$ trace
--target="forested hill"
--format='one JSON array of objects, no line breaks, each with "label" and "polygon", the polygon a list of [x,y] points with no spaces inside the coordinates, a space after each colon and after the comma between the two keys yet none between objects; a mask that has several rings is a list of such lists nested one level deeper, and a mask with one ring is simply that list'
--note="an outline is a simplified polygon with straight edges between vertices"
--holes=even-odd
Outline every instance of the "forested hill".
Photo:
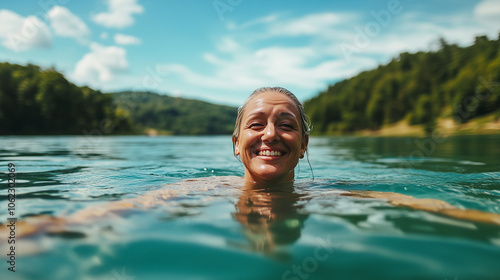
[{"label": "forested hill", "polygon": [[79,87],[71,83],[60,73],[53,69],[42,69],[37,66],[29,64],[25,66],[0,62],[0,135],[27,134],[84,134],[95,130],[118,133],[129,133],[133,130],[129,119],[118,110],[112,107],[112,96],[92,89],[88,87]]},{"label": "forested hill", "polygon": [[231,134],[234,127],[234,122],[236,118],[237,108],[227,106],[217,105],[201,101],[168,96],[149,92],[121,92],[112,94],[116,105],[123,110],[129,113],[132,120],[141,130],[154,129],[160,133],[190,135],[198,135]]},{"label": "forested hill", "polygon": [[29,64],[25,66],[7,63],[0,63],[0,135],[11,135],[70,134],[79,135],[99,133],[103,135],[114,134],[141,134],[152,131],[165,134],[231,134],[236,116],[236,108],[216,105],[200,101],[171,97],[148,92],[135,92],[105,93],[86,87],[79,87],[70,82],[60,73],[54,69],[43,69],[38,66]]},{"label": "forested hill", "polygon": [[449,44],[442,39],[439,51],[411,53],[402,53],[387,64],[370,71],[366,71],[330,86],[316,97],[304,102],[304,106],[313,123],[315,133],[342,133],[363,130],[375,130],[397,122],[404,121],[411,125],[423,124],[429,132],[439,120],[449,118],[459,124],[468,122],[473,118],[487,114],[500,114],[500,39],[490,40],[484,36],[476,37],[473,45],[466,47]]}]

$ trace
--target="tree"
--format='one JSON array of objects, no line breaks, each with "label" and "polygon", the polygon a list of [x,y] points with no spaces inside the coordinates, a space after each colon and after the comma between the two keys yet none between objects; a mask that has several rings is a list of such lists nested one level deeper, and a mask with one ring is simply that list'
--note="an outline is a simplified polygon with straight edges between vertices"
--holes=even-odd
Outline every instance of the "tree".
[{"label": "tree", "polygon": [[[497,40],[490,40],[485,36],[477,36],[473,45],[466,47],[460,47],[440,39],[440,49],[436,51],[410,53],[406,52],[402,53],[385,65],[381,65],[372,70],[362,72],[355,76],[331,85],[315,97],[304,102],[306,113],[310,114],[316,133],[333,133],[358,129],[373,129],[406,119],[411,124],[423,124],[429,129],[433,127],[439,117],[451,117],[460,122],[467,122],[472,118],[500,111],[500,87],[483,85],[487,79],[491,85],[500,82],[500,33]],[[442,114],[451,111],[451,115]]]}]

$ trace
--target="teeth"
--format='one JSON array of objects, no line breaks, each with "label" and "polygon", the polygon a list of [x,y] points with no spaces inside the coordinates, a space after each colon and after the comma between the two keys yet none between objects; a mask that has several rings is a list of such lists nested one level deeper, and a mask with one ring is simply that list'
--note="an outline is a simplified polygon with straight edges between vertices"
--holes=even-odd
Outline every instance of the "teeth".
[{"label": "teeth", "polygon": [[262,156],[280,156],[282,155],[280,151],[271,151],[268,150],[264,151],[259,151],[259,155]]}]

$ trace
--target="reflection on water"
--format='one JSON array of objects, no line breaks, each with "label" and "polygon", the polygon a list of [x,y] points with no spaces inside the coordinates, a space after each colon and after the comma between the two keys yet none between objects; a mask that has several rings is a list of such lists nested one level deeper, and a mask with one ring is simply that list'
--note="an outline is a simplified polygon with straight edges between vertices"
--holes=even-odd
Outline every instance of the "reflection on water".
[{"label": "reflection on water", "polygon": [[393,168],[411,168],[438,171],[448,171],[461,173],[484,172],[495,172],[500,170],[500,135],[485,135],[481,136],[458,136],[446,138],[434,137],[421,138],[405,137],[337,137],[312,139],[314,144],[317,140],[317,147],[326,146],[331,154],[341,159],[380,164]]},{"label": "reflection on water", "polygon": [[272,252],[275,246],[286,245],[292,244],[300,238],[300,234],[308,215],[300,212],[302,206],[300,202],[304,199],[304,195],[296,192],[292,183],[275,186],[265,186],[261,187],[247,186],[243,189],[243,192],[235,206],[237,210],[233,213],[233,217],[244,226],[244,232],[253,249],[265,253]]}]

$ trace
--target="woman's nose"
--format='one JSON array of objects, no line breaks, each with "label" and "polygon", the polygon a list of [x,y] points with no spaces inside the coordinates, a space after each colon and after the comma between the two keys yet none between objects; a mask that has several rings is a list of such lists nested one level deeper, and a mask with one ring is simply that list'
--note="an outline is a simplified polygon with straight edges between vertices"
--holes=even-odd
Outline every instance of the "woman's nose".
[{"label": "woman's nose", "polygon": [[271,142],[278,139],[278,135],[275,126],[272,124],[268,124],[270,125],[267,125],[264,131],[264,135],[262,136],[262,140],[265,141],[271,141]]}]

